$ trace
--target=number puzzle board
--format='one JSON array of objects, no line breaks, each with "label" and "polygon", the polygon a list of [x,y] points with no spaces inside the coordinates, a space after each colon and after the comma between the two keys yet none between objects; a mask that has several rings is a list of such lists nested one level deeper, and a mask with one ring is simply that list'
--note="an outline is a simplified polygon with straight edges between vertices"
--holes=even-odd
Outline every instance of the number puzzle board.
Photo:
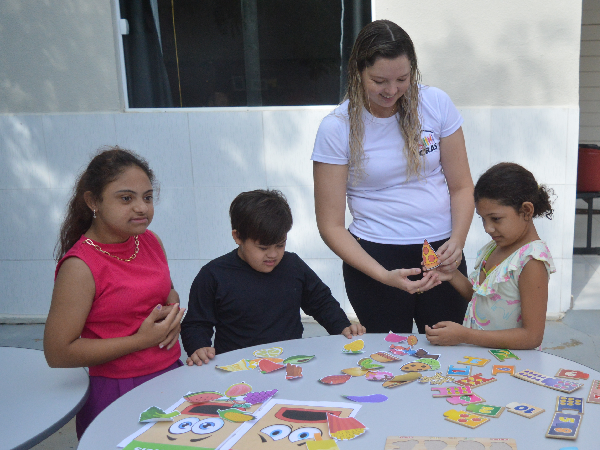
[{"label": "number puzzle board", "polygon": [[600,380],[593,380],[590,389],[587,400],[587,402],[600,404]]},{"label": "number puzzle board", "polygon": [[[460,448],[462,450],[493,450],[492,445],[503,443],[506,450],[517,450],[516,440],[512,439],[492,438],[478,438],[472,437],[468,438],[454,437],[435,437],[413,436],[397,436],[392,437],[388,437],[386,441],[385,450],[397,450],[431,448],[441,448],[434,443],[442,442],[446,444],[445,450],[456,450]],[[432,444],[427,446],[428,442]],[[414,444],[411,448],[410,444]]]},{"label": "number puzzle board", "polygon": [[568,393],[570,393],[582,387],[584,385],[563,379],[547,376],[532,370],[527,369],[515,373],[511,376],[542,386]]}]

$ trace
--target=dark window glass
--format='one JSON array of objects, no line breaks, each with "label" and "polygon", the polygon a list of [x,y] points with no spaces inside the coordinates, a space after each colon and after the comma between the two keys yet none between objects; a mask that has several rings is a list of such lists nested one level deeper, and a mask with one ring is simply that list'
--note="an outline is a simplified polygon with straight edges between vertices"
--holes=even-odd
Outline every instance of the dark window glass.
[{"label": "dark window glass", "polygon": [[359,30],[370,21],[371,1],[366,0],[120,0],[121,16],[129,21],[130,33],[123,37],[129,103],[130,107],[271,106],[336,104],[340,102],[345,91],[346,66],[352,44]]}]

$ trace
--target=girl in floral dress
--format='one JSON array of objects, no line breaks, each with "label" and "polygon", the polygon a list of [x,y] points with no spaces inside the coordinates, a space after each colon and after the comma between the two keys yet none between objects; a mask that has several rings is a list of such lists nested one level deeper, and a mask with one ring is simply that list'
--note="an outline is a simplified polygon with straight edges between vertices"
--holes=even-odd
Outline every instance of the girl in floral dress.
[{"label": "girl in floral dress", "polygon": [[482,220],[485,231],[493,238],[478,253],[474,270],[468,278],[449,266],[438,269],[440,280],[450,282],[461,295],[470,301],[463,324],[445,321],[426,328],[427,339],[433,344],[450,345],[465,343],[493,348],[530,349],[540,346],[544,333],[548,295],[548,283],[550,274],[556,271],[548,247],[539,237],[532,218],[544,216],[551,220],[553,211],[550,202],[550,190],[538,184],[531,172],[514,163],[500,163],[487,170],[478,181],[474,191],[476,210]]}]

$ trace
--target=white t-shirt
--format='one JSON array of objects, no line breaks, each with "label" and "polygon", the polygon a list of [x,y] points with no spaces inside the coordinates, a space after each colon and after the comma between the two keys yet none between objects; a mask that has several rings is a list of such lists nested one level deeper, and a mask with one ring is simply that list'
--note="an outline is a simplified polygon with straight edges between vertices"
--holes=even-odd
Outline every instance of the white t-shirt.
[{"label": "white t-shirt", "polygon": [[[397,115],[387,118],[376,118],[364,109],[363,118],[365,126],[364,147],[366,176],[354,186],[355,172],[351,166],[347,188],[347,202],[354,220],[349,228],[350,232],[363,239],[376,243],[405,245],[423,243],[424,239],[432,241],[450,238],[451,232],[450,198],[440,159],[440,138],[449,136],[459,129],[463,120],[460,114],[446,93],[434,87],[420,86],[420,102],[419,109],[422,127],[420,151],[424,156],[422,177],[412,176],[407,180],[407,169],[404,146]],[[348,101],[345,101],[322,120],[317,135],[311,159],[318,162],[339,165],[348,165],[350,152],[349,139]]]}]

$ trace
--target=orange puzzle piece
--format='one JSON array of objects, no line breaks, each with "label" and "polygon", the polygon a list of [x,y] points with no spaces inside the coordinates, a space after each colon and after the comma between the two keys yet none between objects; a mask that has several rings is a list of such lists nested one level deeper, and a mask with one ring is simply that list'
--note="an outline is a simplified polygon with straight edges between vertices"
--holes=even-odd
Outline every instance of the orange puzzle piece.
[{"label": "orange puzzle piece", "polygon": [[422,251],[424,271],[428,271],[440,266],[439,260],[438,256],[427,240],[424,240]]}]

